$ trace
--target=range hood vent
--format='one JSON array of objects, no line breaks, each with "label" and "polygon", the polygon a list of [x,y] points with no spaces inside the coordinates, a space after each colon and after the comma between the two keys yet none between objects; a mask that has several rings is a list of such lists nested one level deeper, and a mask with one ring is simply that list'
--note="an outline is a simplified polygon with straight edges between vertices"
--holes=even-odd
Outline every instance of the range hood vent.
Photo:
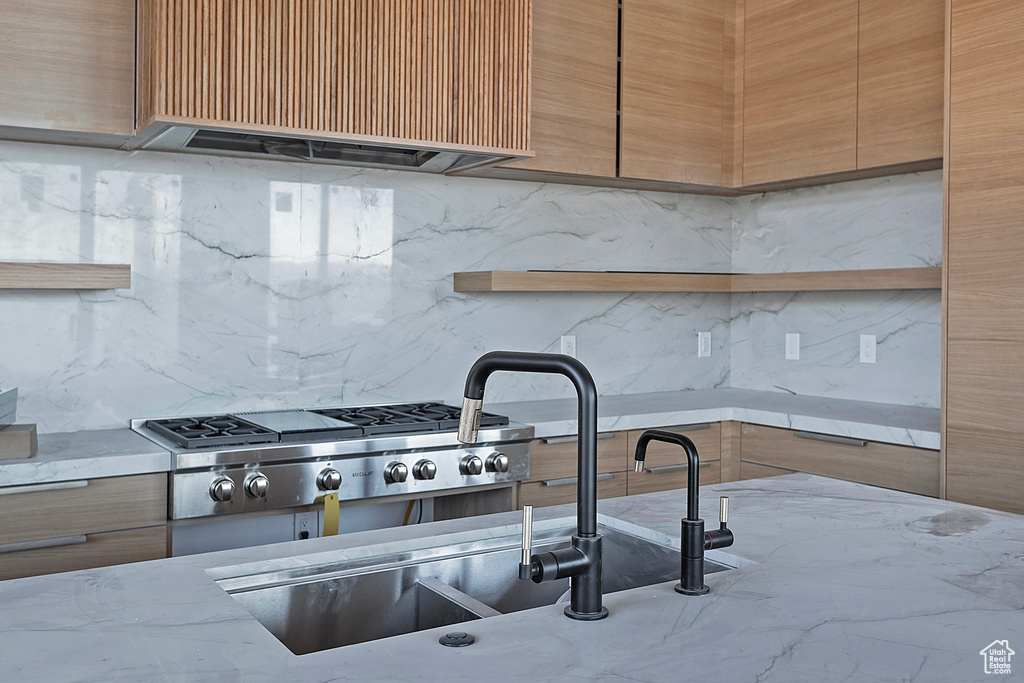
[{"label": "range hood vent", "polygon": [[505,162],[517,157],[512,156],[414,147],[410,145],[382,145],[348,141],[285,136],[171,125],[150,140],[142,143],[141,148],[168,151],[187,151],[259,158],[269,158],[376,168],[410,170],[435,173],[443,173]]}]

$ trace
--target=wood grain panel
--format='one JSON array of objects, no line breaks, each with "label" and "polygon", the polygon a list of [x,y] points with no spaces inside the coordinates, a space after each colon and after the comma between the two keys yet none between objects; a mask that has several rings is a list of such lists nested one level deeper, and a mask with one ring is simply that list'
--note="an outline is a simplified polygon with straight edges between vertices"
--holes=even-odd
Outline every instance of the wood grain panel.
[{"label": "wood grain panel", "polygon": [[85,132],[129,137],[134,131],[135,0],[0,0],[1,33],[0,42],[0,125]]},{"label": "wood grain panel", "polygon": [[534,158],[507,164],[505,168],[525,169],[585,175],[614,177],[616,173],[618,70],[618,0],[533,0],[533,62],[531,113],[531,135]]},{"label": "wood grain panel", "polygon": [[936,497],[939,485],[939,451],[884,444],[869,441],[860,446],[801,438],[790,430],[743,424],[741,437],[742,461],[826,476]]},{"label": "wood grain panel", "polygon": [[90,480],[87,486],[59,490],[22,492],[27,487],[6,487],[0,498],[0,544],[20,542],[149,526],[165,523],[167,519],[167,478],[164,473]]},{"label": "wood grain panel", "polygon": [[779,476],[794,473],[794,471],[747,462],[741,460],[740,467],[740,474],[739,479],[744,480],[775,476]]},{"label": "wood grain panel", "polygon": [[[530,481],[558,479],[577,476],[578,456],[578,442],[574,440],[548,443],[543,439],[537,439],[530,443]],[[626,432],[617,432],[610,438],[602,438],[597,441],[598,453],[598,473],[622,472],[627,468],[626,454],[627,439]]]},{"label": "wood grain panel", "polygon": [[531,0],[345,0],[233,2],[229,0],[153,0],[144,4],[140,19],[139,129],[153,122],[216,124],[221,128],[287,133],[296,131],[398,140],[432,141],[481,149],[529,150]]},{"label": "wood grain panel", "polygon": [[73,545],[11,552],[0,554],[0,580],[11,579],[86,569],[159,559],[167,557],[167,526],[163,525],[154,527],[88,535],[85,542]]},{"label": "wood grain panel", "polygon": [[1,262],[0,267],[0,288],[11,289],[131,289],[131,266],[124,264],[68,264]]},{"label": "wood grain panel", "polygon": [[754,274],[650,273],[636,272],[526,271],[485,271],[454,274],[454,290],[458,292],[491,291],[555,292],[560,291],[618,292],[637,291],[666,292],[745,292],[768,291],[837,291],[858,290],[941,289],[942,268],[917,268]]},{"label": "wood grain panel", "polygon": [[621,65],[620,176],[709,185],[723,185],[723,120],[725,52],[725,0],[625,0],[622,4],[621,37]]},{"label": "wood grain panel", "polygon": [[743,185],[750,185],[856,169],[857,120],[858,0],[746,0],[744,74],[744,126]]},{"label": "wood grain panel", "polygon": [[[637,495],[646,493],[682,489],[685,493],[688,483],[688,469],[671,472],[651,472],[646,470],[639,473],[631,471],[627,473],[627,495]],[[702,462],[699,471],[699,482],[701,486],[720,483],[721,479],[720,461],[715,461]]]},{"label": "wood grain panel", "polygon": [[1024,4],[1010,0],[951,0],[949,7],[948,140],[947,145],[945,233],[946,292],[944,418],[947,498],[1021,513],[1024,478],[1024,337],[1020,312],[1020,293],[1024,284],[1024,242],[1021,218],[1024,208],[1024,90],[1012,75],[1024,72]]},{"label": "wood grain panel", "polygon": [[[697,450],[701,462],[719,460],[721,453],[721,423],[707,423],[699,425],[682,425],[657,428],[662,431],[675,432],[690,438]],[[645,467],[657,467],[671,465],[687,464],[687,459],[684,449],[677,445],[652,440],[647,447],[645,457]],[[634,462],[637,441],[644,430],[632,430],[627,433],[628,440],[627,449],[627,470],[631,469]]]},{"label": "wood grain panel", "polygon": [[[539,507],[571,503],[575,502],[577,489],[575,485],[548,486],[542,482],[521,483],[519,491],[519,507],[526,505],[533,505]],[[598,482],[598,500],[627,495],[627,477],[625,472],[619,472],[610,479]]]},{"label": "wood grain panel", "polygon": [[741,423],[730,420],[721,422],[721,481],[726,482],[741,479]]},{"label": "wood grain panel", "polygon": [[941,157],[943,153],[943,117],[945,0],[860,0],[859,39],[859,72],[857,160],[858,168],[888,165],[909,161]]},{"label": "wood grain panel", "polygon": [[744,76],[745,54],[745,0],[726,0],[724,8],[725,14],[724,70],[723,133],[723,185],[730,187],[738,187],[743,185],[742,173],[743,167]]}]

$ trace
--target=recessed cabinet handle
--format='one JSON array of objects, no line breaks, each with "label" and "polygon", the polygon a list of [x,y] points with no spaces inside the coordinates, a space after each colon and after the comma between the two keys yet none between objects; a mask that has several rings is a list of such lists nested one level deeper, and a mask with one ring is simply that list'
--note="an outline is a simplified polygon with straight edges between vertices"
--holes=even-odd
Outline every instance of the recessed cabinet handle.
[{"label": "recessed cabinet handle", "polygon": [[796,437],[827,442],[847,445],[859,447],[863,447],[867,446],[869,442],[865,440],[861,440],[848,437],[836,436],[810,432],[796,431],[793,432]]},{"label": "recessed cabinet handle", "polygon": [[[548,480],[541,482],[546,486],[553,487],[558,486],[575,485],[578,480],[578,476],[558,479]],[[605,481],[613,479],[615,475],[610,473],[606,473],[602,474],[598,474],[596,478],[597,482]]]},{"label": "recessed cabinet handle", "polygon": [[7,495],[48,491],[63,490],[86,487],[90,483],[86,480],[78,480],[74,481],[70,481],[33,485],[19,486],[0,488],[0,495]]},{"label": "recessed cabinet handle", "polygon": [[[549,437],[543,439],[544,443],[551,445],[556,444],[570,443],[578,441],[578,436],[562,436],[560,437]],[[614,438],[615,434],[614,432],[597,433],[597,439],[601,440]]]},{"label": "recessed cabinet handle", "polygon": [[692,431],[706,430],[711,428],[711,423],[701,423],[699,424],[685,425],[672,427],[664,430],[673,433],[680,433]]},{"label": "recessed cabinet handle", "polygon": [[[683,471],[685,471],[689,468],[687,464],[680,464],[676,465],[672,465],[644,468],[644,471],[653,474],[664,474]],[[711,466],[711,462],[703,462],[699,464],[699,469],[703,469]]]},{"label": "recessed cabinet handle", "polygon": [[85,535],[74,536],[19,542],[4,544],[0,544],[0,554],[39,549],[74,545],[86,543],[87,539]]}]

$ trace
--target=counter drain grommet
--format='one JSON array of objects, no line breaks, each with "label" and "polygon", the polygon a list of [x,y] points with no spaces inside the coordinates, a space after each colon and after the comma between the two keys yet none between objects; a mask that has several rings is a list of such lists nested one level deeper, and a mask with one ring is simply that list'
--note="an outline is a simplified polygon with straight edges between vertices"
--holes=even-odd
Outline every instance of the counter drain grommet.
[{"label": "counter drain grommet", "polygon": [[452,632],[444,635],[439,638],[439,643],[447,647],[463,647],[471,645],[475,642],[475,637],[464,632]]}]

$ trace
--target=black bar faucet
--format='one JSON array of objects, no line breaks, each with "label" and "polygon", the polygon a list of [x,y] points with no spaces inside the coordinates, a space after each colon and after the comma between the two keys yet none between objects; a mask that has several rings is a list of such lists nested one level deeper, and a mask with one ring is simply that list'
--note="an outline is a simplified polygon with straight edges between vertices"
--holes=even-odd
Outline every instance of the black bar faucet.
[{"label": "black bar faucet", "polygon": [[523,556],[519,570],[520,579],[530,579],[537,583],[570,578],[570,604],[565,610],[566,616],[579,620],[597,620],[608,616],[608,610],[602,604],[602,553],[601,536],[597,532],[597,393],[593,378],[584,365],[574,358],[567,355],[497,351],[482,355],[471,368],[466,381],[458,438],[461,443],[475,443],[477,439],[485,386],[488,376],[497,371],[514,371],[564,375],[574,384],[578,398],[578,453],[577,532],[572,536],[571,547],[535,555],[529,553],[530,541],[528,532],[532,522],[532,508],[524,510]]},{"label": "black bar faucet", "polygon": [[696,447],[688,437],[679,433],[656,430],[646,430],[637,440],[635,456],[635,472],[642,472],[648,442],[657,441],[681,446],[687,455],[687,515],[681,522],[681,582],[674,588],[677,592],[687,595],[705,595],[711,590],[704,583],[704,553],[707,549],[729,547],[734,543],[734,535],[728,528],[728,497],[720,498],[720,529],[705,532],[703,520],[699,518],[699,457]]}]

